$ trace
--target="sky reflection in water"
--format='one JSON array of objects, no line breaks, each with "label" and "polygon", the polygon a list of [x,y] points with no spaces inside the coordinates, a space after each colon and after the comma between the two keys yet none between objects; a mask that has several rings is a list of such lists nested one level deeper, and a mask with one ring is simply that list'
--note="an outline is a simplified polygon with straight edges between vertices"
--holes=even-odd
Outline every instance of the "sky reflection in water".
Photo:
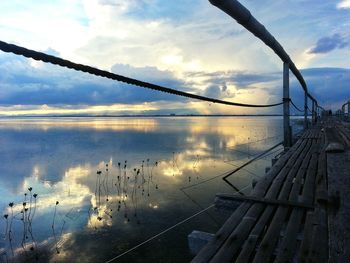
[{"label": "sky reflection in water", "polygon": [[[0,119],[0,187],[1,195],[0,206],[3,216],[0,222],[1,237],[0,246],[1,260],[34,261],[90,262],[103,262],[121,253],[142,241],[202,209],[212,203],[217,192],[234,192],[220,177],[205,183],[201,182],[233,169],[261,151],[281,141],[282,121],[280,117],[237,118],[171,117],[165,118],[60,118]],[[213,209],[124,257],[119,261],[148,262],[171,262],[188,261],[191,257],[187,248],[186,237],[193,229],[215,232],[228,214]],[[265,166],[269,166],[272,155],[253,163],[229,180],[239,189],[251,184],[251,180],[264,175]],[[244,192],[249,193],[249,186]],[[14,207],[8,206],[13,201]]]}]

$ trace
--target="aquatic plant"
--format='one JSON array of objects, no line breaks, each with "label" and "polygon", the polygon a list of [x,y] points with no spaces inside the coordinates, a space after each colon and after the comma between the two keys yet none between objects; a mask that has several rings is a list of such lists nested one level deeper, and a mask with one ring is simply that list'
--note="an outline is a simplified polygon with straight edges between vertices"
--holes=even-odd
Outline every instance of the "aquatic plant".
[{"label": "aquatic plant", "polygon": [[[23,225],[23,232],[21,244],[23,250],[26,255],[25,245],[25,241],[26,242],[25,240],[28,238],[27,233],[27,228],[26,224],[27,218],[26,213],[28,209],[26,207],[26,202],[23,202],[22,205],[23,205],[23,209],[21,210],[22,216],[21,221],[22,219]],[[26,199],[26,193],[25,195],[25,201]]]},{"label": "aquatic plant", "polygon": [[32,207],[32,194],[31,193],[33,188],[31,187],[28,188],[28,189],[30,193],[29,209],[28,218],[29,221],[30,219]]},{"label": "aquatic plant", "polygon": [[[30,211],[28,217],[28,225],[27,230],[28,228],[28,234],[29,232],[32,242],[32,247],[29,249],[32,251],[37,247],[36,242],[34,237],[32,228],[32,224],[36,210],[36,204],[37,196],[38,196],[35,192],[30,198]],[[34,207],[32,211],[32,205],[31,207],[32,201],[32,196],[34,199]],[[30,188],[27,189],[31,192],[32,190],[31,186]]]},{"label": "aquatic plant", "polygon": [[4,235],[4,239],[6,239],[8,231],[8,214],[4,214],[3,217],[5,218],[6,222],[6,226]]},{"label": "aquatic plant", "polygon": [[8,234],[10,246],[12,254],[13,258],[14,257],[14,253],[12,243],[12,225],[14,217],[13,210],[14,203],[10,201],[9,206],[11,210],[11,219],[10,221]]},{"label": "aquatic plant", "polygon": [[30,221],[32,222],[33,219],[36,211],[37,199],[38,194],[34,193],[33,196],[34,200],[34,204],[33,213],[32,213]]},{"label": "aquatic plant", "polygon": [[131,199],[134,210],[134,217],[137,217],[137,191],[138,175],[140,174],[140,170],[135,168],[134,169],[134,183],[131,196]]},{"label": "aquatic plant", "polygon": [[149,166],[149,163],[150,159],[147,159],[147,173],[148,177],[147,184],[147,196],[150,196],[150,186],[151,178],[151,174]]},{"label": "aquatic plant", "polygon": [[52,229],[55,242],[55,246],[56,252],[58,255],[60,252],[58,248],[58,243],[56,234],[55,229],[55,222],[57,210],[57,207],[59,203],[59,201],[56,201],[54,209],[54,213],[53,217],[52,226],[51,225]]},{"label": "aquatic plant", "polygon": [[106,172],[105,179],[106,177],[105,183],[106,199],[107,203],[109,200],[109,195],[108,180],[109,176],[108,163],[106,163]]},{"label": "aquatic plant", "polygon": [[56,201],[54,209],[54,212],[52,224],[52,228],[54,228],[56,215],[57,211],[57,206],[59,203],[59,201]]}]

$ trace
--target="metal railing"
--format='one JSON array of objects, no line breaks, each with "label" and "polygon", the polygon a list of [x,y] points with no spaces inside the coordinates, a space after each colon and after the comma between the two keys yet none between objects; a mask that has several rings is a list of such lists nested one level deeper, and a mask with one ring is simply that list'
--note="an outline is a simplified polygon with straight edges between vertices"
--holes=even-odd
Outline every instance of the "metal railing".
[{"label": "metal railing", "polygon": [[[304,124],[305,130],[308,126],[308,110],[310,110],[312,115],[312,124],[316,123],[317,119],[320,114],[319,110],[324,110],[318,103],[316,99],[309,93],[306,83],[302,75],[286,52],[280,44],[267,30],[260,22],[258,22],[246,8],[236,0],[209,0],[211,4],[216,6],[229,15],[260,39],[276,53],[283,62],[283,101],[270,104],[259,105],[255,104],[250,104],[221,100],[200,95],[194,94],[163,86],[120,75],[89,66],[75,63],[61,58],[32,50],[19,46],[0,41],[0,51],[8,52],[49,63],[99,76],[145,88],[193,99],[227,105],[245,107],[273,107],[283,104],[284,138],[284,147],[289,148],[292,144],[292,135],[290,123],[290,104],[298,110],[304,112]],[[292,101],[289,94],[289,69],[296,76],[304,91],[304,110],[300,110]],[[312,100],[312,109],[308,109],[308,98]]]},{"label": "metal railing", "polygon": [[[341,112],[342,116],[348,120],[350,120],[350,100],[346,102],[342,105],[341,110]],[[347,107],[347,112],[346,110]]]},{"label": "metal railing", "polygon": [[317,100],[309,93],[306,83],[302,75],[281,45],[261,23],[255,19],[248,9],[243,6],[238,0],[209,0],[210,3],[223,11],[236,20],[240,24],[271,48],[280,58],[283,62],[283,100],[284,104],[283,108],[284,124],[284,146],[288,148],[292,143],[292,138],[290,122],[290,103],[291,101],[289,93],[289,70],[291,70],[301,85],[304,91],[304,124],[305,130],[308,126],[307,114],[308,104],[308,98],[310,98],[312,103],[312,124],[316,123],[318,114],[318,109],[323,109],[318,104]]}]

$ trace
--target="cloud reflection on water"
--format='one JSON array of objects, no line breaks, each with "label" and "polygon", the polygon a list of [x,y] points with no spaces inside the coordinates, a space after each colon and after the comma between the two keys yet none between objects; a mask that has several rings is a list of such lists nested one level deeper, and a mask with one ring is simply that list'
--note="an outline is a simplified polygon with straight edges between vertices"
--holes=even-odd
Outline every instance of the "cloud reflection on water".
[{"label": "cloud reflection on water", "polygon": [[[47,244],[63,252],[49,257],[53,260],[72,260],[72,253],[75,249],[84,250],[94,241],[93,236],[97,234],[101,245],[113,252],[111,240],[118,237],[112,237],[113,233],[120,235],[119,239],[127,243],[129,236],[132,240],[139,239],[136,235],[139,231],[150,234],[160,230],[164,226],[193,211],[196,207],[178,188],[192,185],[232,169],[232,164],[236,164],[247,158],[247,151],[252,154],[266,148],[274,139],[246,146],[245,143],[279,135],[281,119],[245,118],[200,118],[158,118],[88,119],[72,118],[56,119],[0,120],[1,145],[0,158],[3,164],[0,168],[0,189],[8,189],[0,202],[3,212],[9,213],[8,202],[21,202],[24,194],[30,186],[38,193],[37,210],[32,226],[38,244]],[[203,204],[210,202],[217,191],[233,191],[219,179],[200,187],[195,187],[191,193]],[[242,187],[249,183],[252,175],[243,172],[236,180],[237,186]],[[55,218],[54,239],[51,225],[55,208],[58,213]],[[13,227],[19,233],[22,226],[17,220]],[[102,254],[94,255],[95,259],[106,259]],[[8,244],[2,240],[0,244],[8,249]],[[265,167],[257,165],[255,173]],[[16,237],[14,243],[18,246],[20,238]],[[21,209],[19,205],[15,209],[17,214]],[[56,200],[60,203],[55,207]],[[7,175],[11,175],[10,181]]]}]

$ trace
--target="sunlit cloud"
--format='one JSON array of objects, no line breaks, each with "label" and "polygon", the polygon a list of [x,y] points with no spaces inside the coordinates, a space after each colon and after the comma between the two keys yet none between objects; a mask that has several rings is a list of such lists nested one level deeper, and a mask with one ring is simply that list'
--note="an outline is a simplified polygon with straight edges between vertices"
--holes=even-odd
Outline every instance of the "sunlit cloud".
[{"label": "sunlit cloud", "polygon": [[341,9],[345,9],[350,8],[350,0],[343,0],[337,4],[337,8]]},{"label": "sunlit cloud", "polygon": [[[2,40],[42,51],[81,63],[174,88],[200,94],[211,85],[215,76],[217,85],[225,85],[235,93],[234,101],[255,103],[257,98],[265,102],[275,100],[274,91],[266,89],[259,91],[263,84],[257,83],[256,76],[281,71],[281,61],[270,49],[226,15],[207,2],[199,1],[163,2],[156,0],[111,1],[106,0],[46,1],[17,1],[0,2],[0,31]],[[349,0],[333,2],[327,1],[320,3],[314,8],[315,2],[304,3],[306,8],[295,13],[296,6],[290,2],[269,0],[263,5],[259,2],[249,2],[244,3],[274,35],[281,43],[299,68],[334,67],[350,68],[349,60],[342,59],[348,56],[347,26],[350,22],[347,10],[350,6]],[[74,114],[71,109],[64,109],[51,104],[72,105],[71,98],[75,98],[76,104],[102,107],[86,110],[77,105],[75,112],[83,114],[97,114],[104,112],[103,105],[120,104],[126,109],[126,104],[137,104],[142,105],[143,101],[177,100],[166,96],[141,91],[137,89],[124,91],[124,87],[121,83],[116,84],[118,91],[110,88],[112,84],[100,80],[88,81],[86,75],[80,75],[76,72],[61,71],[56,67],[48,67],[44,63],[30,60],[25,67],[22,62],[6,59],[0,61],[0,68],[14,70],[17,74],[3,73],[1,79],[0,102],[3,106],[24,104],[35,105],[49,104],[50,108],[45,110],[54,114]],[[254,82],[247,86],[256,86],[249,92],[234,92],[243,87],[236,81],[227,81],[227,76],[223,72],[249,72],[246,77]],[[224,107],[214,105],[210,107],[196,107],[200,113],[206,114],[219,112],[227,114],[228,110]],[[330,36],[334,41],[334,36],[344,36],[343,42],[329,42],[323,32],[330,32]],[[232,109],[233,114],[252,113],[250,109]],[[137,106],[131,106],[126,110],[137,113],[141,111]],[[335,50],[324,56],[316,56],[326,50]],[[281,13],[281,6],[286,7],[290,11]],[[28,114],[41,114],[38,109]],[[148,105],[143,105],[146,111],[151,111]],[[122,112],[114,109],[106,112]],[[294,20],[289,19],[290,15],[296,16]],[[186,108],[190,109],[193,105],[188,104]],[[33,79],[33,72],[38,75]],[[203,73],[211,74],[210,78]],[[201,73],[197,77],[193,73]],[[227,100],[234,97],[226,96]],[[33,103],[25,102],[32,99]],[[225,79],[217,83],[220,78]]]},{"label": "sunlit cloud", "polygon": [[52,115],[61,114],[65,115],[74,114],[89,114],[93,115],[110,114],[117,114],[130,112],[139,113],[144,113],[148,111],[157,110],[156,103],[144,103],[136,105],[125,104],[103,105],[94,106],[90,106],[74,107],[70,108],[44,105],[38,106],[25,106],[21,105],[5,107],[0,107],[0,115],[7,116],[35,115]]}]

